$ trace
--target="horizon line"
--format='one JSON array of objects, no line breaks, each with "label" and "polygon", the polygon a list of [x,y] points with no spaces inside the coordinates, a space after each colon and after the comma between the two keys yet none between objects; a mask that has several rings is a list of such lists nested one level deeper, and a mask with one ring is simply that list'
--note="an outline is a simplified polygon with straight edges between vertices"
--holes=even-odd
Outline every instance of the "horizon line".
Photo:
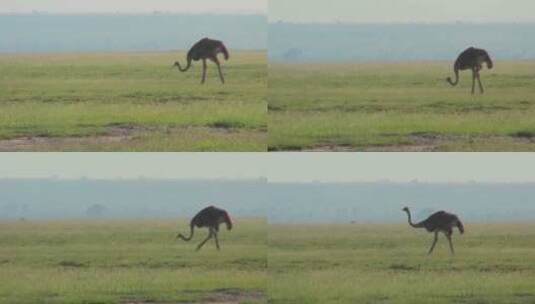
[{"label": "horizon line", "polygon": [[487,25],[491,24],[502,25],[520,25],[524,24],[529,25],[535,24],[535,20],[529,21],[454,21],[444,22],[422,21],[379,21],[375,22],[365,21],[361,22],[355,21],[292,21],[279,20],[273,21],[268,20],[268,25],[286,24],[295,25],[386,25],[454,25]]},{"label": "horizon line", "polygon": [[227,15],[244,15],[261,16],[268,17],[266,12],[252,10],[252,11],[245,10],[243,11],[213,12],[205,11],[191,12],[169,11],[157,11],[135,12],[119,12],[121,11],[113,12],[97,12],[99,11],[91,12],[66,12],[30,11],[12,12],[4,11],[0,11],[0,15],[11,15],[15,16],[19,15],[28,16],[37,16],[42,15],[51,16],[90,15],[156,15],[154,16],[163,15],[212,15],[216,16]]},{"label": "horizon line", "polygon": [[205,181],[209,182],[216,181],[241,182],[254,181],[267,181],[268,184],[390,184],[433,185],[441,184],[452,185],[464,185],[468,184],[491,185],[499,184],[510,185],[518,185],[535,184],[535,181],[479,181],[475,180],[453,181],[438,181],[413,179],[404,181],[383,179],[375,180],[358,180],[336,181],[320,180],[298,181],[278,180],[270,181],[268,177],[263,176],[238,178],[212,177],[201,178],[195,177],[190,178],[184,177],[169,178],[140,176],[136,177],[88,177],[84,176],[76,177],[64,177],[51,175],[44,177],[0,177],[0,181],[13,180],[11,181],[30,180],[42,180],[65,181],[108,181],[112,182],[117,181]]}]

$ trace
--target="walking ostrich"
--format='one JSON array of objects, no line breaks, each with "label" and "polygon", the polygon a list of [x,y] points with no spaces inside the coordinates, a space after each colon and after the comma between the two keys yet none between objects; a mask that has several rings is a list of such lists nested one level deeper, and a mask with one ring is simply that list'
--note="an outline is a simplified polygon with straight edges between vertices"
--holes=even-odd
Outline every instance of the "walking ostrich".
[{"label": "walking ostrich", "polygon": [[208,38],[204,38],[199,41],[193,45],[187,54],[187,65],[184,69],[177,60],[172,67],[176,66],[181,72],[185,72],[190,68],[192,61],[197,61],[202,60],[203,64],[202,80],[200,84],[204,84],[206,79],[206,73],[207,67],[206,60],[210,60],[216,64],[218,68],[220,78],[222,83],[225,83],[224,77],[221,70],[220,63],[217,57],[218,53],[223,53],[225,61],[229,59],[229,53],[222,41],[214,40]]},{"label": "walking ostrich", "polygon": [[453,227],[457,227],[462,235],[464,233],[464,229],[463,225],[457,216],[453,214],[443,211],[439,211],[435,213],[430,216],[425,220],[418,223],[414,224],[411,219],[411,215],[408,207],[405,207],[401,210],[406,212],[408,216],[408,224],[414,228],[425,228],[429,232],[434,232],[434,240],[432,245],[427,255],[431,254],[437,242],[438,238],[438,233],[443,232],[447,238],[449,242],[450,249],[452,254],[454,254],[454,250],[451,238],[453,231]]},{"label": "walking ostrich", "polygon": [[180,233],[178,234],[176,238],[179,238],[185,241],[190,241],[193,236],[195,227],[200,228],[209,228],[209,233],[206,239],[205,239],[198,245],[196,251],[200,250],[203,245],[210,239],[214,237],[217,249],[220,250],[218,238],[219,226],[220,224],[225,223],[228,231],[232,229],[232,222],[228,214],[225,210],[211,206],[210,206],[203,209],[199,212],[191,219],[190,224],[190,235],[186,237]]},{"label": "walking ostrich", "polygon": [[453,86],[457,85],[459,80],[459,71],[468,69],[472,70],[472,89],[471,93],[474,94],[475,90],[475,80],[477,79],[481,95],[484,91],[480,78],[480,74],[479,72],[482,68],[482,64],[486,63],[488,69],[493,69],[493,63],[490,57],[487,52],[483,49],[473,48],[475,47],[470,47],[461,53],[458,57],[454,64],[455,81],[452,81],[451,77],[446,78],[448,82]]}]

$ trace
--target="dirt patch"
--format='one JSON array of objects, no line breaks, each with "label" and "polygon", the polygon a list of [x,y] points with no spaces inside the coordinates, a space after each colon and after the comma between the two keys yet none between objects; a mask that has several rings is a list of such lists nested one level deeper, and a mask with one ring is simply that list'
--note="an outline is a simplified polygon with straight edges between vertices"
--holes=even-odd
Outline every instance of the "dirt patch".
[{"label": "dirt patch", "polygon": [[229,289],[217,289],[210,292],[204,297],[200,301],[192,302],[160,302],[152,300],[127,300],[120,303],[124,304],[230,304],[253,303],[268,303],[264,292],[258,291],[247,291],[239,289],[227,288]]},{"label": "dirt patch", "polygon": [[387,111],[389,109],[385,106],[373,104],[365,104],[363,105],[336,105],[328,107],[318,107],[307,109],[306,112],[332,112],[334,111],[344,113],[352,113],[356,112],[361,113],[375,113]]},{"label": "dirt patch", "polygon": [[306,148],[299,151],[308,152],[355,152],[359,150],[357,147],[355,147],[347,145],[324,144],[320,144],[315,146],[311,148]]},{"label": "dirt patch", "polygon": [[52,147],[73,146],[89,146],[119,143],[131,140],[137,135],[148,130],[146,128],[130,125],[112,124],[106,127],[104,134],[95,136],[85,136],[77,137],[73,136],[67,137],[28,136],[4,140],[0,140],[0,152],[17,151],[30,151],[38,149],[48,150]]},{"label": "dirt patch", "polygon": [[334,144],[319,144],[311,148],[308,148],[301,150],[307,152],[394,152],[398,151],[411,152],[427,152],[438,151],[440,146],[448,140],[444,137],[438,136],[433,136],[429,134],[411,134],[408,138],[407,142],[411,142],[406,144],[390,145],[380,145],[356,146],[345,144],[340,145]]},{"label": "dirt patch", "polygon": [[[531,151],[535,142],[535,135],[529,132],[520,132],[514,136],[455,135],[442,134],[431,132],[415,132],[404,136],[401,144],[355,146],[344,144],[318,144],[309,148],[302,148],[284,149],[285,147],[276,150],[285,150],[315,152],[428,152],[447,151],[453,148],[471,152],[474,148],[481,147],[480,150],[489,151],[495,151],[494,144],[503,146],[506,145],[510,151],[514,146],[517,151],[521,146],[525,150]],[[399,134],[381,134],[384,136],[399,136]]]},{"label": "dirt patch", "polygon": [[[303,147],[281,146],[273,148],[270,148],[270,151],[292,151],[315,152],[394,152],[398,151],[411,152],[428,152],[439,151],[441,146],[446,143],[462,139],[451,136],[438,134],[430,132],[417,132],[405,136],[404,143],[402,144],[384,145],[377,145],[355,146],[346,143],[338,144],[334,142],[332,143],[321,143],[317,144],[312,147]],[[398,134],[392,134],[386,133],[380,135],[387,137],[398,137],[402,135]]]},{"label": "dirt patch", "polygon": [[420,270],[420,266],[413,266],[402,264],[393,264],[389,266],[389,269],[396,271],[418,271]]},{"label": "dirt patch", "polygon": [[44,137],[40,136],[36,137],[23,137],[5,140],[0,140],[0,152],[19,151],[31,151],[42,148],[48,151],[47,147],[76,146],[83,146],[102,145],[121,142],[131,139],[127,136],[121,136],[101,135],[103,136],[81,137]]},{"label": "dirt patch", "polygon": [[206,297],[202,299],[200,303],[207,304],[238,304],[248,302],[266,302],[266,297],[264,293],[259,291],[246,291],[238,289],[228,288],[230,289],[221,289],[215,290]]},{"label": "dirt patch", "polygon": [[408,136],[408,140],[412,143],[407,147],[411,147],[414,149],[408,151],[419,152],[429,152],[438,151],[440,146],[448,142],[459,140],[468,140],[465,138],[451,136],[430,132],[416,132],[412,133]]},{"label": "dirt patch", "polygon": [[105,134],[106,136],[123,137],[130,137],[134,135],[153,130],[158,129],[154,127],[151,128],[132,124],[114,123],[106,125],[106,129]]},{"label": "dirt patch", "polygon": [[519,131],[511,134],[512,137],[518,138],[531,140],[535,140],[535,132],[533,131]]},{"label": "dirt patch", "polygon": [[364,148],[361,152],[433,152],[440,151],[438,144],[430,144],[428,145],[422,144],[418,145],[402,145],[380,146],[369,146]]},{"label": "dirt patch", "polygon": [[62,261],[57,265],[64,267],[80,268],[87,267],[87,265],[83,263],[81,263],[74,261]]},{"label": "dirt patch", "polygon": [[282,111],[284,111],[288,108],[284,106],[269,105],[268,103],[268,111],[273,112]]},{"label": "dirt patch", "polygon": [[478,112],[491,113],[501,111],[508,111],[514,109],[506,106],[493,105],[489,105],[478,103],[463,103],[461,104],[453,102],[445,101],[440,101],[426,105],[424,106],[436,111],[440,111],[445,113],[454,112],[465,113],[474,112]]},{"label": "dirt patch", "polygon": [[277,152],[298,151],[302,151],[304,148],[298,145],[278,145],[276,146],[270,146],[267,148],[268,152]]},{"label": "dirt patch", "polygon": [[298,151],[309,152],[430,152],[438,150],[438,145],[399,145],[377,146],[355,147],[344,146],[330,145],[319,145],[314,147],[300,150]]},{"label": "dirt patch", "polygon": [[235,121],[217,121],[208,125],[209,127],[214,128],[226,130],[234,129],[238,129],[243,128],[246,126],[243,122]]},{"label": "dirt patch", "polygon": [[407,138],[409,143],[397,145],[379,146],[366,146],[363,151],[370,152],[391,152],[395,151],[404,152],[427,152],[448,151],[452,150],[457,151],[531,151],[534,149],[535,137],[531,137],[530,133],[513,136],[473,135],[447,135],[423,132],[411,133]]},{"label": "dirt patch", "polygon": [[110,124],[105,127],[104,132],[100,134],[87,136],[73,136],[61,137],[39,136],[27,136],[10,139],[0,140],[0,152],[31,151],[89,151],[98,150],[98,147],[126,147],[141,138],[150,137],[151,134],[180,136],[183,134],[188,134],[197,130],[202,133],[221,135],[229,135],[239,132],[239,126],[231,124],[217,124],[206,127],[191,127],[159,126],[149,127],[130,124]]}]

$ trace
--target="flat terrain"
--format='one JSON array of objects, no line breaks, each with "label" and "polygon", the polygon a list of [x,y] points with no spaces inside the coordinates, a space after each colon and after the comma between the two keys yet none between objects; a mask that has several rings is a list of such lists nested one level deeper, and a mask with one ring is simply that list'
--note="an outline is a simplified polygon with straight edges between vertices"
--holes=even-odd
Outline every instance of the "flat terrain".
[{"label": "flat terrain", "polygon": [[269,135],[268,144],[270,150],[341,151],[535,151],[535,61],[515,62],[497,61],[493,70],[484,69],[481,73],[481,78],[486,90],[485,94],[471,96],[471,72],[462,72],[460,83],[457,87],[451,87],[445,80],[447,76],[452,76],[452,62],[339,64],[271,64],[269,68]]},{"label": "flat terrain", "polygon": [[406,304],[463,303],[522,304],[535,303],[535,224],[496,224],[490,225],[466,224],[466,234],[459,236],[457,232],[453,237],[457,255],[450,256],[446,238],[441,236],[432,256],[425,256],[432,241],[432,235],[421,230],[416,230],[406,225],[278,225],[270,226],[268,255],[270,278],[268,293],[272,303],[312,304],[342,303],[402,303]]},{"label": "flat terrain", "polygon": [[124,53],[37,55],[0,55],[0,151],[265,151],[267,138],[266,92],[267,76],[265,52],[231,52],[231,60],[222,64],[227,83],[221,86],[215,65],[209,64],[207,84],[200,86],[201,64],[197,62],[186,74],[170,67],[178,59],[184,64],[185,54],[181,52],[157,53]]},{"label": "flat terrain", "polygon": [[267,234],[267,225],[264,220],[246,219],[235,219],[235,228],[229,232],[225,230],[220,233],[221,252],[217,251],[213,242],[208,242],[199,252],[195,252],[195,246],[207,235],[206,231],[198,230],[192,242],[176,241],[175,237],[178,230],[186,232],[188,227],[185,221],[174,222],[170,221],[74,221],[40,222],[25,221],[0,223],[0,303],[134,303],[138,304],[147,303],[155,304],[166,303],[217,303],[221,304],[248,303],[266,303],[265,287],[267,282],[266,266]]}]

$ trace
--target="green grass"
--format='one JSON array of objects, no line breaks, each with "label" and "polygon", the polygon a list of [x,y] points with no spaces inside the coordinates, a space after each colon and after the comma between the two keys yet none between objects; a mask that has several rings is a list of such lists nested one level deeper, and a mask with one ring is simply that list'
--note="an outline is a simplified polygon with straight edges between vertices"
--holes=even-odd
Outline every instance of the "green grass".
[{"label": "green grass", "polygon": [[535,225],[531,224],[497,224],[487,225],[479,224],[467,225],[467,232],[460,237],[456,232],[453,238],[457,254],[450,256],[446,238],[441,234],[434,255],[427,257],[426,253],[432,241],[432,235],[421,230],[416,230],[404,225],[272,225],[269,230],[269,251],[268,255],[270,279],[268,290],[272,303],[308,304],[313,303],[401,303],[412,304],[459,303],[526,304],[535,303]]},{"label": "green grass", "polygon": [[195,252],[195,247],[208,233],[199,229],[192,242],[176,241],[175,237],[177,230],[187,232],[187,224],[184,220],[177,223],[171,221],[73,221],[41,222],[25,221],[0,223],[0,303],[159,303],[196,302],[211,303],[210,297],[228,296],[245,297],[242,303],[265,303],[265,289],[267,281],[267,224],[264,220],[248,219],[237,219],[233,231],[222,230],[220,234],[221,252],[216,250],[213,241],[209,241],[199,252]]},{"label": "green grass", "polygon": [[[267,73],[265,52],[235,52],[230,61],[222,63],[228,84],[220,85],[216,67],[209,64],[207,84],[200,86],[200,67],[198,63],[186,74],[171,68],[172,62],[185,59],[184,53],[128,53],[44,55],[0,55],[0,150],[45,150],[136,151],[266,151],[267,131],[266,101]],[[37,138],[41,140],[17,146],[15,142],[6,139]]]},{"label": "green grass", "polygon": [[444,79],[452,74],[450,62],[341,64],[274,64],[269,67],[268,119],[269,131],[268,146],[270,150],[328,150],[385,151],[535,151],[535,79],[535,61],[520,62],[497,62],[494,69],[482,71],[482,81],[486,89],[486,94],[470,96],[471,76],[469,72],[461,73],[460,85],[452,88]]},{"label": "green grass", "polygon": [[216,250],[212,240],[197,253],[195,247],[207,233],[199,230],[191,243],[174,240],[177,231],[187,231],[187,221],[147,220],[125,221],[60,221],[44,222],[24,221],[0,222],[0,303],[186,303],[266,303],[268,297],[270,303],[411,303],[415,304],[458,303],[526,304],[535,302],[535,224],[468,224],[466,235],[454,234],[455,256],[450,256],[445,238],[441,236],[433,255],[428,257],[426,253],[432,240],[431,234],[402,225],[324,225],[320,224],[298,225],[269,225],[260,219],[237,219],[233,230],[220,232],[221,252]]}]

